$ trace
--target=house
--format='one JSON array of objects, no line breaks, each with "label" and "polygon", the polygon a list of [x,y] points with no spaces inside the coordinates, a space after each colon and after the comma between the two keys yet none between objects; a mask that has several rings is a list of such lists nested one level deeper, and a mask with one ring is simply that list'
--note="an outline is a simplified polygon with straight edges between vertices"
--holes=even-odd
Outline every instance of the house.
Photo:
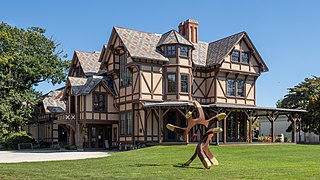
[{"label": "house", "polygon": [[[179,24],[178,31],[171,30],[163,34],[156,34],[119,27],[113,27],[108,43],[104,45],[101,52],[87,52],[75,51],[65,87],[61,96],[66,105],[66,110],[53,122],[68,130],[68,144],[74,144],[82,148],[104,148],[113,147],[135,148],[142,144],[155,144],[167,142],[180,142],[181,138],[164,127],[169,123],[184,126],[186,122],[184,116],[188,111],[192,111],[196,117],[196,113],[193,101],[198,101],[204,109],[207,118],[224,111],[227,115],[227,119],[215,125],[223,127],[224,131],[215,138],[216,143],[234,141],[252,141],[253,130],[252,125],[258,116],[265,116],[271,119],[272,128],[277,117],[282,114],[291,114],[295,122],[300,120],[298,114],[306,111],[285,109],[257,107],[256,102],[256,81],[261,74],[268,71],[268,67],[260,55],[246,32],[242,32],[211,42],[199,41],[199,29],[197,21],[189,19]],[[197,126],[190,133],[187,141],[197,141],[204,132],[204,127]]]}]

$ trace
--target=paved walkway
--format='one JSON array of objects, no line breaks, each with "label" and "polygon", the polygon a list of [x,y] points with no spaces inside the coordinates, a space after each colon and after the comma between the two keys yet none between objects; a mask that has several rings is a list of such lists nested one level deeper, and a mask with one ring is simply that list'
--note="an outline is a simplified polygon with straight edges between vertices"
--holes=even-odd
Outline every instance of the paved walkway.
[{"label": "paved walkway", "polygon": [[0,163],[8,163],[27,162],[31,162],[48,161],[69,160],[85,159],[89,158],[93,158],[106,157],[111,155],[106,151],[83,152],[73,151],[72,152],[68,151],[63,151],[45,150],[39,151],[33,150],[35,151],[0,151]]}]

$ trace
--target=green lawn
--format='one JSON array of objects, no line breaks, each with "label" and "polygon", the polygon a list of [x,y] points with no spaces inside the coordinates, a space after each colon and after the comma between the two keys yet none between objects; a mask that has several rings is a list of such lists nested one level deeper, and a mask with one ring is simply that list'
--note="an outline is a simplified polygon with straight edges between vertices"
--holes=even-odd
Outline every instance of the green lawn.
[{"label": "green lawn", "polygon": [[211,146],[212,151],[216,156],[221,165],[217,166],[213,166],[210,170],[204,169],[198,158],[188,167],[181,167],[180,164],[185,162],[194,152],[195,146],[191,145],[187,146],[158,146],[123,152],[114,153],[109,157],[93,159],[68,161],[44,162],[23,163],[9,164],[0,164],[0,179],[320,179],[320,145],[268,145],[246,146]]}]

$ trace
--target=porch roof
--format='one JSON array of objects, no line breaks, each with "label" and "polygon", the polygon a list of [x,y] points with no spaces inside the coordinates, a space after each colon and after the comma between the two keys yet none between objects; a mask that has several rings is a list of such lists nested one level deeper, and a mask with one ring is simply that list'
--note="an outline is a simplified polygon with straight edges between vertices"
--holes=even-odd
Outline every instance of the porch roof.
[{"label": "porch roof", "polygon": [[[276,113],[280,115],[284,114],[283,115],[291,113],[304,113],[308,112],[308,111],[301,109],[288,109],[284,108],[268,107],[250,106],[246,105],[226,104],[220,104],[216,103],[218,104],[202,104],[200,105],[204,108],[222,108],[229,111],[254,111],[257,116],[262,116],[267,115],[271,113]],[[153,107],[168,107],[187,106],[193,106],[193,102],[191,102],[190,102],[168,101],[170,102],[162,102],[158,103],[150,102],[146,102],[144,103],[144,107],[148,108]]]}]

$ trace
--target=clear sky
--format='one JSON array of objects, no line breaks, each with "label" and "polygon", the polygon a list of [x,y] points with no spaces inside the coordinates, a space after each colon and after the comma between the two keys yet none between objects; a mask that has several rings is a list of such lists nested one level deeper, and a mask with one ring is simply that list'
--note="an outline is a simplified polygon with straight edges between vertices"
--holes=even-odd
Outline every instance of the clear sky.
[{"label": "clear sky", "polygon": [[[119,1],[69,1],[65,0],[45,1],[23,1],[11,0],[0,3],[0,20],[14,26],[23,27],[37,26],[47,29],[47,36],[61,43],[64,51],[71,60],[74,50],[93,51],[102,49],[102,45],[107,43],[113,26],[118,26],[156,33],[164,33],[172,29],[176,29],[179,23],[189,18],[199,20],[199,40],[209,42],[228,36],[241,31],[246,31],[269,68],[269,72],[263,73],[257,81],[257,106],[275,106],[276,101],[286,95],[288,87],[292,87],[300,82],[306,77],[319,76],[320,72],[320,43],[320,1],[271,0],[265,1],[250,0],[206,1],[187,0],[181,1],[168,0],[154,1],[150,0],[144,1],[123,0]],[[43,82],[36,88],[44,93],[53,89],[52,85]],[[59,85],[53,88],[63,86]]]}]

